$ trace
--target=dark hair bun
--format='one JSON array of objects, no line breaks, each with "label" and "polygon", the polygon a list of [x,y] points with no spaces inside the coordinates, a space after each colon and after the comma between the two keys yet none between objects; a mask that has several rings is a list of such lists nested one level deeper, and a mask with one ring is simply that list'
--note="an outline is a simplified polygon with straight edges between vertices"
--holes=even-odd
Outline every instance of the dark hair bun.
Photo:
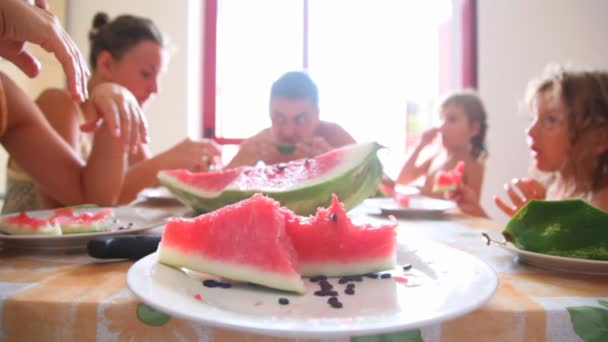
[{"label": "dark hair bun", "polygon": [[95,16],[93,20],[92,28],[94,29],[98,29],[102,27],[107,24],[110,20],[109,15],[103,12],[98,12]]}]

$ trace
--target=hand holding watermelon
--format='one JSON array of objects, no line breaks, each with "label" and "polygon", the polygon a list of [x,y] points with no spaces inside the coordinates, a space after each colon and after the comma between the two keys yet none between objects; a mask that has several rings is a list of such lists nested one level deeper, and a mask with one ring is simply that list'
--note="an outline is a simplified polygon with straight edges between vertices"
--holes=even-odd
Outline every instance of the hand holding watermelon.
[{"label": "hand holding watermelon", "polygon": [[459,161],[456,166],[452,169],[448,171],[444,171],[442,170],[438,171],[435,180],[432,191],[436,193],[441,192],[445,192],[452,191],[456,190],[463,176],[465,164],[464,161]]}]

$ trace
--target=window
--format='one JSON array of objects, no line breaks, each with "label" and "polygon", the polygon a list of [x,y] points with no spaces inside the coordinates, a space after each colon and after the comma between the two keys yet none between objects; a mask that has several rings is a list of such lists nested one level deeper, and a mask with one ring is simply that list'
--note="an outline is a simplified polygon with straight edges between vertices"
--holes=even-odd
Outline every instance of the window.
[{"label": "window", "polygon": [[404,0],[264,0],[254,1],[208,0],[206,11],[204,126],[205,135],[225,144],[234,144],[270,125],[268,106],[270,86],[285,71],[306,69],[318,85],[322,120],[339,123],[359,141],[376,140],[390,148],[393,165],[385,165],[390,170],[401,165],[406,145],[418,132],[431,125],[434,119],[433,105],[439,94],[450,89],[474,85],[474,26],[474,2],[465,0],[408,1]]}]

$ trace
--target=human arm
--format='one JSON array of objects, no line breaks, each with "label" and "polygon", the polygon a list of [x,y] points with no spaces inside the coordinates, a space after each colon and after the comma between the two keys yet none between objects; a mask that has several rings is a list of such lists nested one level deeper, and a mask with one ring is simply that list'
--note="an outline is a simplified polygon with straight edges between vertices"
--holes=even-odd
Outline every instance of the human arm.
[{"label": "human arm", "polygon": [[456,191],[451,191],[446,194],[448,198],[456,202],[457,205],[462,212],[469,215],[483,217],[489,217],[481,205],[479,199],[480,195],[474,191],[471,187],[461,182],[460,182],[457,187]]},{"label": "human arm", "polygon": [[242,166],[252,166],[261,160],[267,163],[272,163],[280,157],[280,153],[276,145],[271,138],[269,129],[265,129],[257,134],[245,140],[240,144],[237,152],[230,162],[226,165],[225,169],[229,169]]},{"label": "human arm", "polygon": [[153,186],[157,184],[157,175],[160,170],[171,169],[187,169],[193,171],[207,171],[214,158],[221,155],[221,148],[214,141],[207,139],[195,140],[187,137],[183,141],[169,149],[155,156],[137,163],[133,165],[128,169],[120,196],[119,203],[127,203],[133,200],[139,192],[144,188]]},{"label": "human arm", "polygon": [[510,200],[514,204],[510,205],[497,196],[493,198],[495,203],[503,212],[509,216],[513,216],[517,211],[529,201],[533,199],[546,199],[546,191],[543,185],[534,179],[525,177],[527,178],[514,178],[510,184],[505,184],[504,187]]},{"label": "human arm", "polygon": [[484,164],[474,161],[465,164],[464,173],[462,179],[463,183],[467,185],[477,196],[477,200],[480,200],[482,186],[483,182],[484,172]]},{"label": "human arm", "polygon": [[[6,131],[0,140],[7,151],[23,170],[29,174],[43,191],[51,195],[57,201],[65,205],[72,205],[85,203],[112,204],[118,197],[125,165],[125,150],[122,142],[114,137],[105,123],[101,124],[95,137],[94,148],[86,166],[80,158],[50,126],[40,110],[18,86],[4,74],[0,72],[0,81],[4,87],[7,109],[9,117]],[[96,108],[104,118],[111,115],[117,117],[128,116],[119,120],[127,124],[123,132],[141,131],[141,127],[130,128],[141,124],[142,117],[137,117],[140,113],[132,112],[125,108],[113,107],[111,103],[100,103]]]},{"label": "human arm", "polygon": [[48,52],[53,53],[61,64],[67,77],[68,88],[76,100],[84,100],[87,96],[87,78],[89,73],[84,59],[76,45],[64,30],[56,17],[46,9],[46,1],[36,0],[36,6],[31,5],[27,2],[22,0],[1,0],[0,5],[0,56],[12,62],[31,78],[37,76],[40,70],[40,62],[23,47],[26,41],[40,46]]},{"label": "human arm", "polygon": [[415,180],[428,172],[430,166],[432,161],[432,157],[419,164],[417,163],[421,152],[434,140],[439,132],[438,128],[431,128],[422,134],[419,142],[414,149],[414,150],[408,158],[401,170],[396,181],[399,184],[407,184]]}]

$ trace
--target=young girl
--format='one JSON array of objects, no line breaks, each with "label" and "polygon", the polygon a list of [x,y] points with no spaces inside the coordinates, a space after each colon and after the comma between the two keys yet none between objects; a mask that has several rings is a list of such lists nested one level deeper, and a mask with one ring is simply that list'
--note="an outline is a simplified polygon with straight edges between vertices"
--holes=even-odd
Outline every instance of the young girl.
[{"label": "young girl", "polygon": [[[475,93],[468,91],[461,91],[449,95],[440,103],[440,111],[441,125],[437,128],[431,128],[423,133],[418,144],[404,165],[397,179],[397,184],[408,184],[423,176],[424,182],[420,192],[426,196],[443,197],[442,193],[434,193],[432,190],[437,174],[441,170],[446,171],[454,168],[460,160],[465,164],[462,182],[474,190],[476,194],[480,194],[484,171],[483,160],[487,154],[485,148],[485,138],[487,127],[485,109],[480,99]],[[423,160],[419,160],[421,152],[426,148],[431,146],[437,136],[441,136],[442,147]]]},{"label": "young girl", "polygon": [[[580,71],[564,69],[557,67],[548,67],[543,75],[529,84],[526,99],[533,120],[527,131],[528,141],[533,159],[533,168],[544,174],[542,182],[529,178],[515,179],[512,184],[506,185],[507,195],[513,204],[509,204],[498,197],[494,198],[496,205],[510,217],[530,199],[542,199],[557,200],[571,198],[580,198],[603,210],[608,210],[608,71]],[[470,199],[471,190],[463,186],[457,202],[463,210],[471,214],[487,216],[479,204]]]},{"label": "young girl", "polygon": [[[162,35],[154,23],[147,19],[135,16],[123,15],[111,21],[103,12],[95,16],[90,36],[91,45],[90,62],[93,73],[88,84],[91,99],[83,104],[75,103],[67,91],[59,89],[49,89],[43,92],[37,100],[38,105],[51,125],[70,146],[72,150],[86,160],[92,148],[98,147],[93,135],[82,132],[81,125],[94,118],[95,113],[90,104],[98,99],[105,99],[113,94],[102,90],[110,86],[125,88],[135,97],[130,107],[138,107],[144,105],[151,96],[158,91],[158,79],[165,64],[166,54]],[[130,156],[118,203],[126,203],[132,201],[140,190],[157,184],[156,174],[159,170],[181,168],[199,171],[205,169],[215,156],[221,152],[216,144],[208,140],[197,141],[190,139],[186,139],[174,147],[152,158],[148,145],[142,144],[136,153]],[[11,158],[7,175],[7,193],[3,212],[10,212],[62,206],[66,204],[57,201],[35,187],[33,182]],[[117,102],[124,102],[125,98],[116,98]]]}]

